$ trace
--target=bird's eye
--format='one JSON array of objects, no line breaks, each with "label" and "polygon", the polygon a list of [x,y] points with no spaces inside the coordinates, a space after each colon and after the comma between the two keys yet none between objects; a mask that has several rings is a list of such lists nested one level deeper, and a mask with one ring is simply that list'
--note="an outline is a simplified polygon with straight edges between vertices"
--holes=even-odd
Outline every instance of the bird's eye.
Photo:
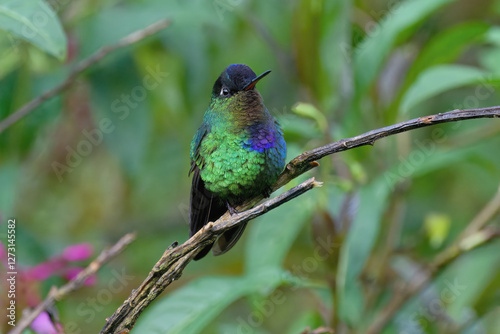
[{"label": "bird's eye", "polygon": [[225,87],[224,86],[221,90],[220,95],[223,96],[228,96],[230,93],[229,89]]}]

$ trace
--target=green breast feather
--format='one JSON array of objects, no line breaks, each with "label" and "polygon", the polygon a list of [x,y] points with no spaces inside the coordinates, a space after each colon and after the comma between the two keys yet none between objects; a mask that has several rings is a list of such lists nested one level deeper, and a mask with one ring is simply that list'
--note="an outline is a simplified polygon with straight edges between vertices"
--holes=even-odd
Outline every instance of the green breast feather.
[{"label": "green breast feather", "polygon": [[242,140],[231,134],[225,133],[216,133],[212,132],[207,134],[203,139],[199,148],[199,162],[197,161],[201,177],[205,183],[205,187],[222,198],[226,198],[231,196],[244,197],[251,196],[263,191],[274,181],[281,171],[267,164],[272,159],[271,152],[263,152],[253,151],[243,147]]}]

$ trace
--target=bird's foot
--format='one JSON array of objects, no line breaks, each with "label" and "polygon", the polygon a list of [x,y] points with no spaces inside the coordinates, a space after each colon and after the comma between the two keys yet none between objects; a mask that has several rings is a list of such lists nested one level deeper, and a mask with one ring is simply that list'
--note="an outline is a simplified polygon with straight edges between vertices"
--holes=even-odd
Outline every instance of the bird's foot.
[{"label": "bird's foot", "polygon": [[234,215],[239,213],[234,206],[233,206],[228,202],[230,201],[226,201],[226,203],[228,210],[230,214],[230,215]]},{"label": "bird's foot", "polygon": [[265,198],[269,198],[271,196],[272,192],[272,188],[270,187],[266,189],[265,189],[262,194],[263,194]]}]

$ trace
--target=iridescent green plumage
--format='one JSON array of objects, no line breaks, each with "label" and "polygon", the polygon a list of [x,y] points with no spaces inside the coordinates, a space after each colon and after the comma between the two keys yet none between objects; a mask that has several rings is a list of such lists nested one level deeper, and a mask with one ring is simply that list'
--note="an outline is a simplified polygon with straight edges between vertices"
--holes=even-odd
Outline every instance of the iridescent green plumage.
[{"label": "iridescent green plumage", "polygon": [[[211,103],[205,114],[203,122],[191,143],[191,170],[194,174],[191,192],[190,219],[190,235],[194,234],[209,221],[215,221],[226,211],[226,207],[232,208],[246,199],[262,194],[269,195],[271,185],[275,182],[285,165],[286,147],[281,129],[264,105],[261,95],[254,87],[257,81],[269,72],[266,72],[258,78],[247,65],[230,65],[221,75],[214,85]],[[219,238],[214,251],[217,255],[230,249],[241,235],[246,225],[241,225]],[[197,258],[203,257],[211,246],[209,246],[198,254]]]}]

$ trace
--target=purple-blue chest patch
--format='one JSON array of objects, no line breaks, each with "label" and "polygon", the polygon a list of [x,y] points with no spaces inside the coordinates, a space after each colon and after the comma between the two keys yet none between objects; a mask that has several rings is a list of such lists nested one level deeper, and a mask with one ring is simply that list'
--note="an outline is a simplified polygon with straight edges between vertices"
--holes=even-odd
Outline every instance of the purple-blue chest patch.
[{"label": "purple-blue chest patch", "polygon": [[251,131],[251,135],[249,139],[248,139],[243,142],[243,147],[251,151],[256,151],[262,153],[267,149],[271,148],[275,146],[275,132],[271,129],[262,129],[262,128],[255,131]]}]

